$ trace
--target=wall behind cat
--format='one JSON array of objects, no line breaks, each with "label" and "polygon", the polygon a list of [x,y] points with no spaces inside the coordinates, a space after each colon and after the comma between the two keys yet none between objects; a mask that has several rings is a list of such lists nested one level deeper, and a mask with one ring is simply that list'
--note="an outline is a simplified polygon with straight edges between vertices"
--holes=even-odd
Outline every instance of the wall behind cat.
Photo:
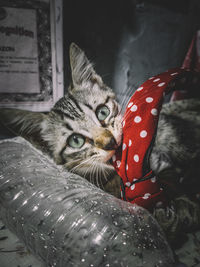
[{"label": "wall behind cat", "polygon": [[66,89],[70,81],[70,75],[68,55],[68,47],[71,42],[75,42],[85,51],[87,55],[95,64],[95,68],[98,74],[100,74],[105,82],[114,89],[120,100],[125,95],[131,95],[135,89],[149,77],[173,67],[181,65],[192,38],[195,32],[200,25],[198,17],[200,6],[197,0],[190,1],[186,0],[182,1],[178,0],[173,1],[159,1],[153,0],[147,1],[129,0],[125,1],[121,0],[116,1],[112,0],[108,1],[104,0],[94,2],[90,0],[81,1],[75,0],[64,1],[64,40],[65,62],[65,87]]}]

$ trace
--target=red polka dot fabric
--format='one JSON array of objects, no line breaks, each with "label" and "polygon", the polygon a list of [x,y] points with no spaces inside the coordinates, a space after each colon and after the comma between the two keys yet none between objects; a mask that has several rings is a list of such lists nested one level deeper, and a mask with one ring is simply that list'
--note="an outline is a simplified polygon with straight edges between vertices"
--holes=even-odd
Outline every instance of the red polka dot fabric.
[{"label": "red polka dot fabric", "polygon": [[159,115],[162,106],[164,95],[173,90],[180,90],[185,89],[192,84],[199,84],[199,77],[196,73],[179,68],[176,68],[150,78],[137,89],[131,98],[127,106],[123,121],[123,138],[122,145],[113,157],[113,164],[123,182],[122,187],[122,199],[135,203],[151,211],[156,204],[162,203],[162,205],[167,203],[164,192],[159,182],[150,169],[144,168],[146,161],[147,152],[153,142],[156,132]]}]

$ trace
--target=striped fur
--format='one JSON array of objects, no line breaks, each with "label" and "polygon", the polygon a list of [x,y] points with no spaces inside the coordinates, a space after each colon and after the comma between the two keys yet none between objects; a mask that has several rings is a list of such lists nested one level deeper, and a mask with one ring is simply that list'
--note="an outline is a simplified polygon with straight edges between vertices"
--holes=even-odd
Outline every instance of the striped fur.
[{"label": "striped fur", "polygon": [[[70,60],[72,79],[72,83],[69,87],[66,95],[58,101],[49,113],[45,114],[19,110],[4,109],[0,110],[1,120],[6,126],[16,133],[25,137],[51,156],[57,164],[61,164],[66,167],[69,171],[79,174],[98,186],[119,197],[119,178],[113,181],[114,175],[114,169],[109,161],[114,153],[116,148],[121,143],[121,120],[120,109],[113,92],[109,87],[105,85],[100,76],[96,74],[95,70],[83,51],[77,45],[73,44],[70,47]],[[79,148],[74,148],[69,145],[69,139],[75,133],[84,138],[84,145]],[[98,108],[105,106],[109,111],[109,115],[102,121],[99,120],[97,114]]]}]

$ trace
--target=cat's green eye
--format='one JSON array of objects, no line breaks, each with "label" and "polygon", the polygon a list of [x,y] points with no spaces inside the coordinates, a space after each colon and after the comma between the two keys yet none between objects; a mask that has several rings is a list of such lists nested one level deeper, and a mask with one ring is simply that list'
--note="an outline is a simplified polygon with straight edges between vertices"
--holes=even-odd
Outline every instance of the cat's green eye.
[{"label": "cat's green eye", "polygon": [[84,145],[85,141],[85,139],[82,135],[78,134],[73,134],[68,138],[67,142],[70,147],[75,148],[80,148]]},{"label": "cat's green eye", "polygon": [[109,108],[105,105],[101,105],[103,106],[99,106],[96,111],[96,115],[99,121],[103,121],[109,116],[110,112]]}]

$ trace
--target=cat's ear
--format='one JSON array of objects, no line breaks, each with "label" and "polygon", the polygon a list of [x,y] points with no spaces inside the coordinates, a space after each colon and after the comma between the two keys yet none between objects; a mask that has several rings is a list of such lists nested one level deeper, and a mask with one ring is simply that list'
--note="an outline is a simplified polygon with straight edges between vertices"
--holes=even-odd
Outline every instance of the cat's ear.
[{"label": "cat's ear", "polygon": [[0,123],[9,130],[16,135],[20,135],[24,137],[31,137],[35,135],[40,135],[42,130],[42,126],[46,119],[46,115],[42,113],[38,112],[34,112],[16,109],[12,109],[6,108],[4,109],[0,109]]},{"label": "cat's ear", "polygon": [[74,86],[80,86],[89,82],[95,83],[95,82],[102,86],[103,82],[100,76],[96,74],[96,73],[91,63],[88,59],[83,51],[74,43],[73,42],[70,46],[70,50],[69,53],[70,57],[70,61],[72,77],[72,81]]}]

